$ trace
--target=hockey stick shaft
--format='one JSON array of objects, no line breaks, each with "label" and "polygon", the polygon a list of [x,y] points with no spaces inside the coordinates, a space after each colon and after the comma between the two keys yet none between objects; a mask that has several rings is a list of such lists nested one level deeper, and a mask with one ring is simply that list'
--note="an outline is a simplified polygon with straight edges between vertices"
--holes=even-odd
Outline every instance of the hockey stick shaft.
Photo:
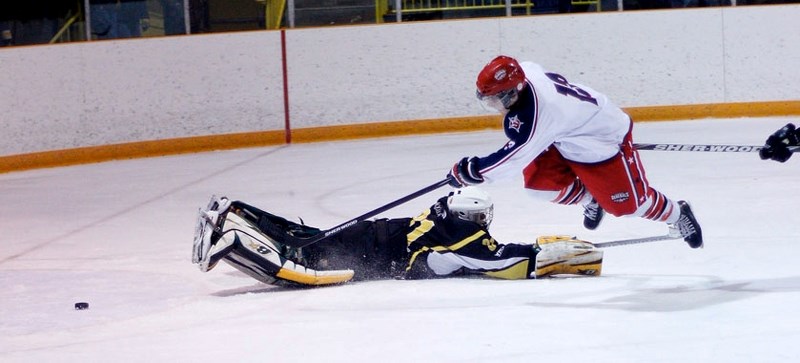
[{"label": "hockey stick shaft", "polygon": [[355,225],[360,222],[368,219],[390,209],[405,203],[418,197],[431,192],[448,184],[449,179],[444,179],[394,201],[359,216],[309,238],[303,238],[291,237],[285,241],[286,244],[296,248],[304,247],[318,242],[324,239],[337,234]]},{"label": "hockey stick shaft", "polygon": [[360,221],[365,220],[402,204],[440,188],[448,184],[449,179],[444,179],[437,182],[401,198],[375,209],[355,218],[351,221],[343,224],[351,223],[354,221]]},{"label": "hockey stick shaft", "polygon": [[672,236],[667,234],[665,235],[655,236],[639,238],[613,241],[599,243],[595,243],[594,246],[600,248],[628,245],[646,243],[678,239],[683,238],[679,236]]},{"label": "hockey stick shaft", "polygon": [[[667,151],[707,152],[758,152],[763,146],[745,145],[724,145],[702,144],[652,144],[638,143],[633,146],[638,150]],[[796,152],[800,151],[800,146],[789,146],[788,149],[792,152]]]}]

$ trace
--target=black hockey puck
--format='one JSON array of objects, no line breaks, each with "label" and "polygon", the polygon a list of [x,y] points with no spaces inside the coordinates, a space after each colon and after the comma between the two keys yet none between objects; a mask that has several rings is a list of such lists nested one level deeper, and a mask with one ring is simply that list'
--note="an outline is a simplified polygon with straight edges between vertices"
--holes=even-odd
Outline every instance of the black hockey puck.
[{"label": "black hockey puck", "polygon": [[74,304],[74,308],[77,310],[84,310],[89,308],[89,304],[86,302],[78,302]]}]

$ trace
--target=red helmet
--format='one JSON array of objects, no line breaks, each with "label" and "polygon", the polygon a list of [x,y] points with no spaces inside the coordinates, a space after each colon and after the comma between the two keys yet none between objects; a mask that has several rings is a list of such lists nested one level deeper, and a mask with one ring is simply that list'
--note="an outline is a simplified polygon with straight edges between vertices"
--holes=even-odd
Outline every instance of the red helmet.
[{"label": "red helmet", "polygon": [[505,91],[515,90],[520,91],[524,86],[525,76],[524,72],[517,61],[513,58],[501,55],[495,58],[484,67],[479,74],[476,82],[478,95],[480,97],[493,96]]}]

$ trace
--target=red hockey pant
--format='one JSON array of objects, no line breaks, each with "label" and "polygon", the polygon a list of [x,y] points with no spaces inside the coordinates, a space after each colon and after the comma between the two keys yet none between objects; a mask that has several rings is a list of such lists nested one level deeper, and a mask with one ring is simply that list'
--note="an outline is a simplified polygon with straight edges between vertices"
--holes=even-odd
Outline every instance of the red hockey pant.
[{"label": "red hockey pant", "polygon": [[621,216],[633,214],[639,206],[646,202],[653,192],[649,185],[637,151],[633,147],[631,132],[630,130],[620,146],[620,152],[610,159],[596,163],[580,163],[565,159],[555,147],[550,147],[531,162],[523,171],[525,182],[525,187],[529,189],[551,191],[559,191],[573,184],[576,178],[580,180],[604,210],[615,216]]}]

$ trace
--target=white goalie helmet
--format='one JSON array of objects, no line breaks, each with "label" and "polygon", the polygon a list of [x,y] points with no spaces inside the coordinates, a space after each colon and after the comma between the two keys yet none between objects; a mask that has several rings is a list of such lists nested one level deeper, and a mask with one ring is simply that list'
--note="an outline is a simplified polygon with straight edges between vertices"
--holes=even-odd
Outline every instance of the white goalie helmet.
[{"label": "white goalie helmet", "polygon": [[447,205],[449,210],[460,219],[475,222],[484,226],[488,227],[492,220],[493,216],[493,203],[488,193],[478,187],[468,186],[456,190],[447,198]]}]

